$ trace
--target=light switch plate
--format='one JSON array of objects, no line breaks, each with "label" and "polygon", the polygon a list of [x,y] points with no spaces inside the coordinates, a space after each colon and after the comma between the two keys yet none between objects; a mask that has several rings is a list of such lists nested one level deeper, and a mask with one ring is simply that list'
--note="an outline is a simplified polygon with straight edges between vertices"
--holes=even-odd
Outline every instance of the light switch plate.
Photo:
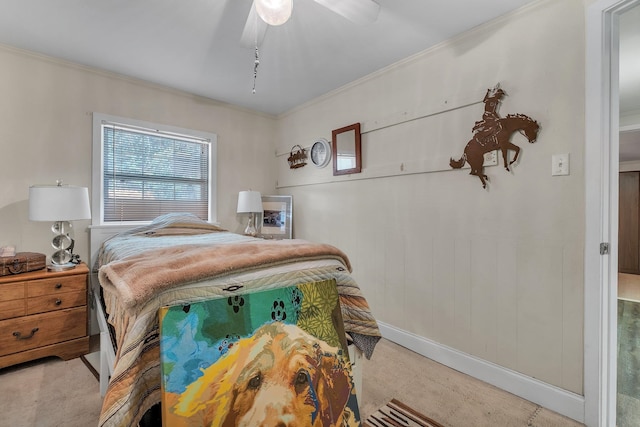
[{"label": "light switch plate", "polygon": [[569,175],[569,153],[565,154],[560,154],[552,155],[552,176],[558,176]]}]

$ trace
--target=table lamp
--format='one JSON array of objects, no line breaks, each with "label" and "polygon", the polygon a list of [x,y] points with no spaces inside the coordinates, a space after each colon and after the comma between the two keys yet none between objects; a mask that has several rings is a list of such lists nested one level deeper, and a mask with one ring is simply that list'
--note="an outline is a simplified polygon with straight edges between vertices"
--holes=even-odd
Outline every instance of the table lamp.
[{"label": "table lamp", "polygon": [[248,190],[250,191],[241,191],[239,194],[237,208],[237,213],[249,213],[249,220],[246,228],[244,232],[245,235],[253,236],[257,236],[257,230],[255,224],[255,214],[263,212],[262,200],[260,192]]},{"label": "table lamp", "polygon": [[71,236],[72,227],[69,221],[91,219],[91,214],[88,191],[86,187],[63,185],[61,181],[57,181],[57,185],[34,185],[29,188],[29,219],[33,221],[54,221],[51,229],[54,234],[52,246],[55,250],[51,257],[51,263],[47,268],[58,271],[74,268],[76,264],[72,263],[74,242]]}]

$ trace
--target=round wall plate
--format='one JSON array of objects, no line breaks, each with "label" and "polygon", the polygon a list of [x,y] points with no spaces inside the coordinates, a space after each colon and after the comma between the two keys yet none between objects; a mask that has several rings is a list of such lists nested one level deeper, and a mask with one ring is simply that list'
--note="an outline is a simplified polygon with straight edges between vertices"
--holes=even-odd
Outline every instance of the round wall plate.
[{"label": "round wall plate", "polygon": [[331,159],[331,146],[327,140],[323,138],[315,140],[310,150],[310,157],[311,161],[315,166],[320,168],[324,167],[328,164]]}]

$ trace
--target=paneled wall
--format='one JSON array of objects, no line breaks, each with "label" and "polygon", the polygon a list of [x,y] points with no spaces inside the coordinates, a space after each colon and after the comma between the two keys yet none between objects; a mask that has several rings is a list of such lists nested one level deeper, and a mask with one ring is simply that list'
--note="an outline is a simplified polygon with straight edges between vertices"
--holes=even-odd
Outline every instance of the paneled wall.
[{"label": "paneled wall", "polygon": [[[581,395],[583,375],[584,107],[584,8],[580,0],[541,1],[447,42],[325,96],[282,117],[278,123],[278,192],[294,196],[294,236],[331,243],[345,250],[353,262],[355,276],[380,322]],[[482,117],[484,91],[499,82],[507,93],[499,111],[502,116],[512,113],[525,113],[542,123],[538,141],[531,145],[518,133],[512,141],[523,149],[519,160],[508,173],[500,163],[485,169],[490,181],[487,190],[467,170],[453,170],[448,166],[450,157],[459,158],[471,136],[472,125]],[[333,177],[330,166],[319,170],[310,165],[291,171],[285,159],[294,143],[309,147],[316,137],[331,138],[331,130],[356,122],[362,123],[363,173],[344,177]],[[570,153],[570,176],[551,176],[551,156]]]},{"label": "paneled wall", "polygon": [[[54,184],[58,178],[69,184],[91,187],[92,111],[150,122],[216,133],[218,137],[218,206],[217,219],[224,227],[238,232],[244,228],[236,214],[237,192],[251,188],[266,193],[274,193],[275,172],[269,160],[273,157],[273,146],[269,141],[275,130],[275,118],[239,109],[214,101],[152,84],[6,47],[0,46],[0,145],[0,170],[2,181],[0,188],[0,245],[14,245],[20,251],[52,253],[50,224],[28,221],[28,188],[34,184]],[[88,235],[86,231],[89,221],[75,221],[74,225],[76,236],[76,252],[88,261]]]}]

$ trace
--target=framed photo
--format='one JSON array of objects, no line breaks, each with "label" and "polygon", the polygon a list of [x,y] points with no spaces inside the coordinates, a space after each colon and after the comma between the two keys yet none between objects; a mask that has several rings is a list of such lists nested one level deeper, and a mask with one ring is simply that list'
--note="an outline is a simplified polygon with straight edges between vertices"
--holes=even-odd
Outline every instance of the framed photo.
[{"label": "framed photo", "polygon": [[292,239],[292,196],[262,196],[263,212],[262,226],[260,234],[263,238],[270,239]]}]

